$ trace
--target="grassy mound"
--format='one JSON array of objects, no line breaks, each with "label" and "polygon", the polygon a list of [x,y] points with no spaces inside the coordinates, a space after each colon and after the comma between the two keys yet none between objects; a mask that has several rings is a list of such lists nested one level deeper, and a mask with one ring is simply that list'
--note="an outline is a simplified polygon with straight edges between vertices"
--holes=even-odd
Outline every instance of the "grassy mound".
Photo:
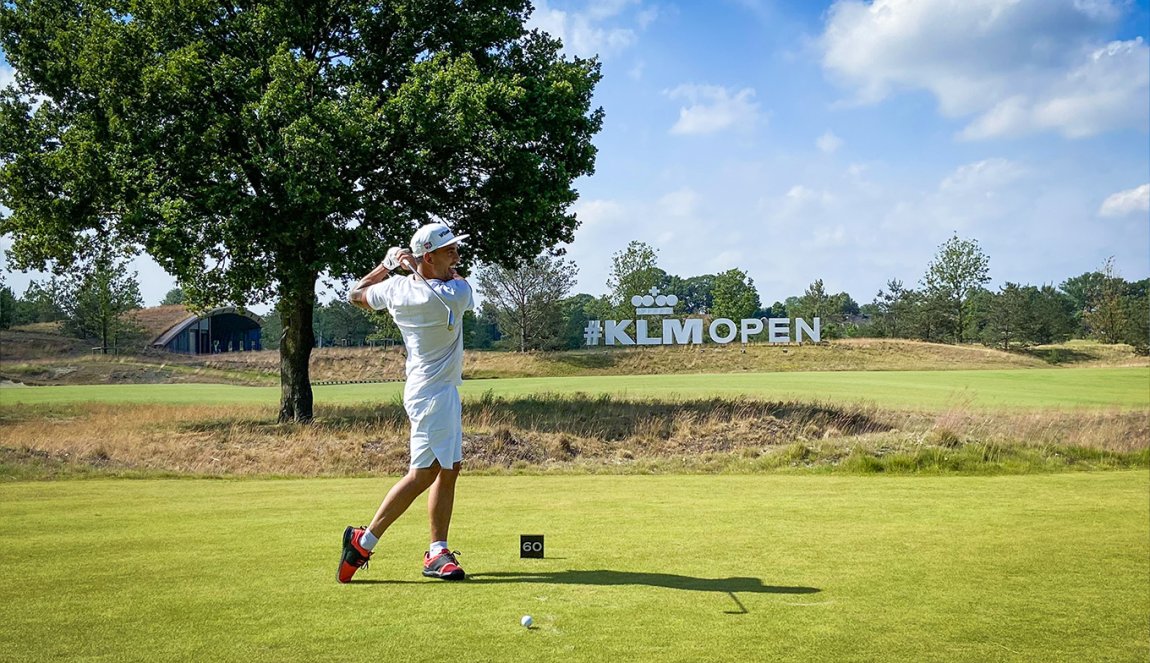
[{"label": "grassy mound", "polygon": [[[541,377],[768,373],[772,372],[993,370],[1026,368],[1150,366],[1149,358],[1135,356],[1129,347],[1079,341],[1012,354],[975,345],[959,346],[899,340],[851,339],[815,345],[777,346],[773,345],[619,348],[543,353],[468,351],[465,355],[464,377],[468,379]],[[152,353],[130,356],[93,355],[61,336],[0,332],[0,379],[38,385],[210,382],[278,386],[280,358],[277,351],[252,352],[199,356]],[[402,347],[383,348],[317,348],[312,353],[310,371],[313,383],[403,380],[405,355]]]}]

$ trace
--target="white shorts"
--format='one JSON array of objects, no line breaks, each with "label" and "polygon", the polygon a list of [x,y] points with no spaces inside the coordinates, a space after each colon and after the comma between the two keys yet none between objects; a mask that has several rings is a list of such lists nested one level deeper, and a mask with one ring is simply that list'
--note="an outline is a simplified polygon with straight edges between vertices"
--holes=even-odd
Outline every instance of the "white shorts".
[{"label": "white shorts", "polygon": [[432,395],[405,399],[404,405],[411,422],[411,468],[429,468],[437,460],[442,468],[451,469],[462,460],[461,400],[456,386],[449,386]]}]

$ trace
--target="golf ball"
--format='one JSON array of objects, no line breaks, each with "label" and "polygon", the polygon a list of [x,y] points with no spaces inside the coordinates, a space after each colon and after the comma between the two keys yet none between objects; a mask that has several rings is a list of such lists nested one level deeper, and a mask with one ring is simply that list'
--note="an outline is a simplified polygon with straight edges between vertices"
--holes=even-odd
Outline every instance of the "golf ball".
[{"label": "golf ball", "polygon": [[526,615],[521,618],[521,624],[525,627],[529,628],[533,625],[533,620],[530,615]]}]

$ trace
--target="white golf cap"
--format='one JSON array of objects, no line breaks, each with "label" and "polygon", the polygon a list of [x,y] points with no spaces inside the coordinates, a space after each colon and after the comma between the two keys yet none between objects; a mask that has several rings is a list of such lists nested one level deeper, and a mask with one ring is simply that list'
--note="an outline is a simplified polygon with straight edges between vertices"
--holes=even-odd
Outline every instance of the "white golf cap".
[{"label": "white golf cap", "polygon": [[414,255],[418,257],[443,247],[460,242],[470,236],[466,234],[456,236],[446,224],[440,223],[430,223],[419,228],[412,237],[410,247]]}]

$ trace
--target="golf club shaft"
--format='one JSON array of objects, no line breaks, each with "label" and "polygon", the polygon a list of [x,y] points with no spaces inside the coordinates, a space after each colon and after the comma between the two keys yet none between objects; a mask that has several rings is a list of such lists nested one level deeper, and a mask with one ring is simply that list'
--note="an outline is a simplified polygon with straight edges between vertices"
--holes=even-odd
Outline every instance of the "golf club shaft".
[{"label": "golf club shaft", "polygon": [[413,273],[420,279],[447,310],[449,315],[448,322],[449,331],[454,327],[454,313],[450,307],[424,277],[416,269]]}]

